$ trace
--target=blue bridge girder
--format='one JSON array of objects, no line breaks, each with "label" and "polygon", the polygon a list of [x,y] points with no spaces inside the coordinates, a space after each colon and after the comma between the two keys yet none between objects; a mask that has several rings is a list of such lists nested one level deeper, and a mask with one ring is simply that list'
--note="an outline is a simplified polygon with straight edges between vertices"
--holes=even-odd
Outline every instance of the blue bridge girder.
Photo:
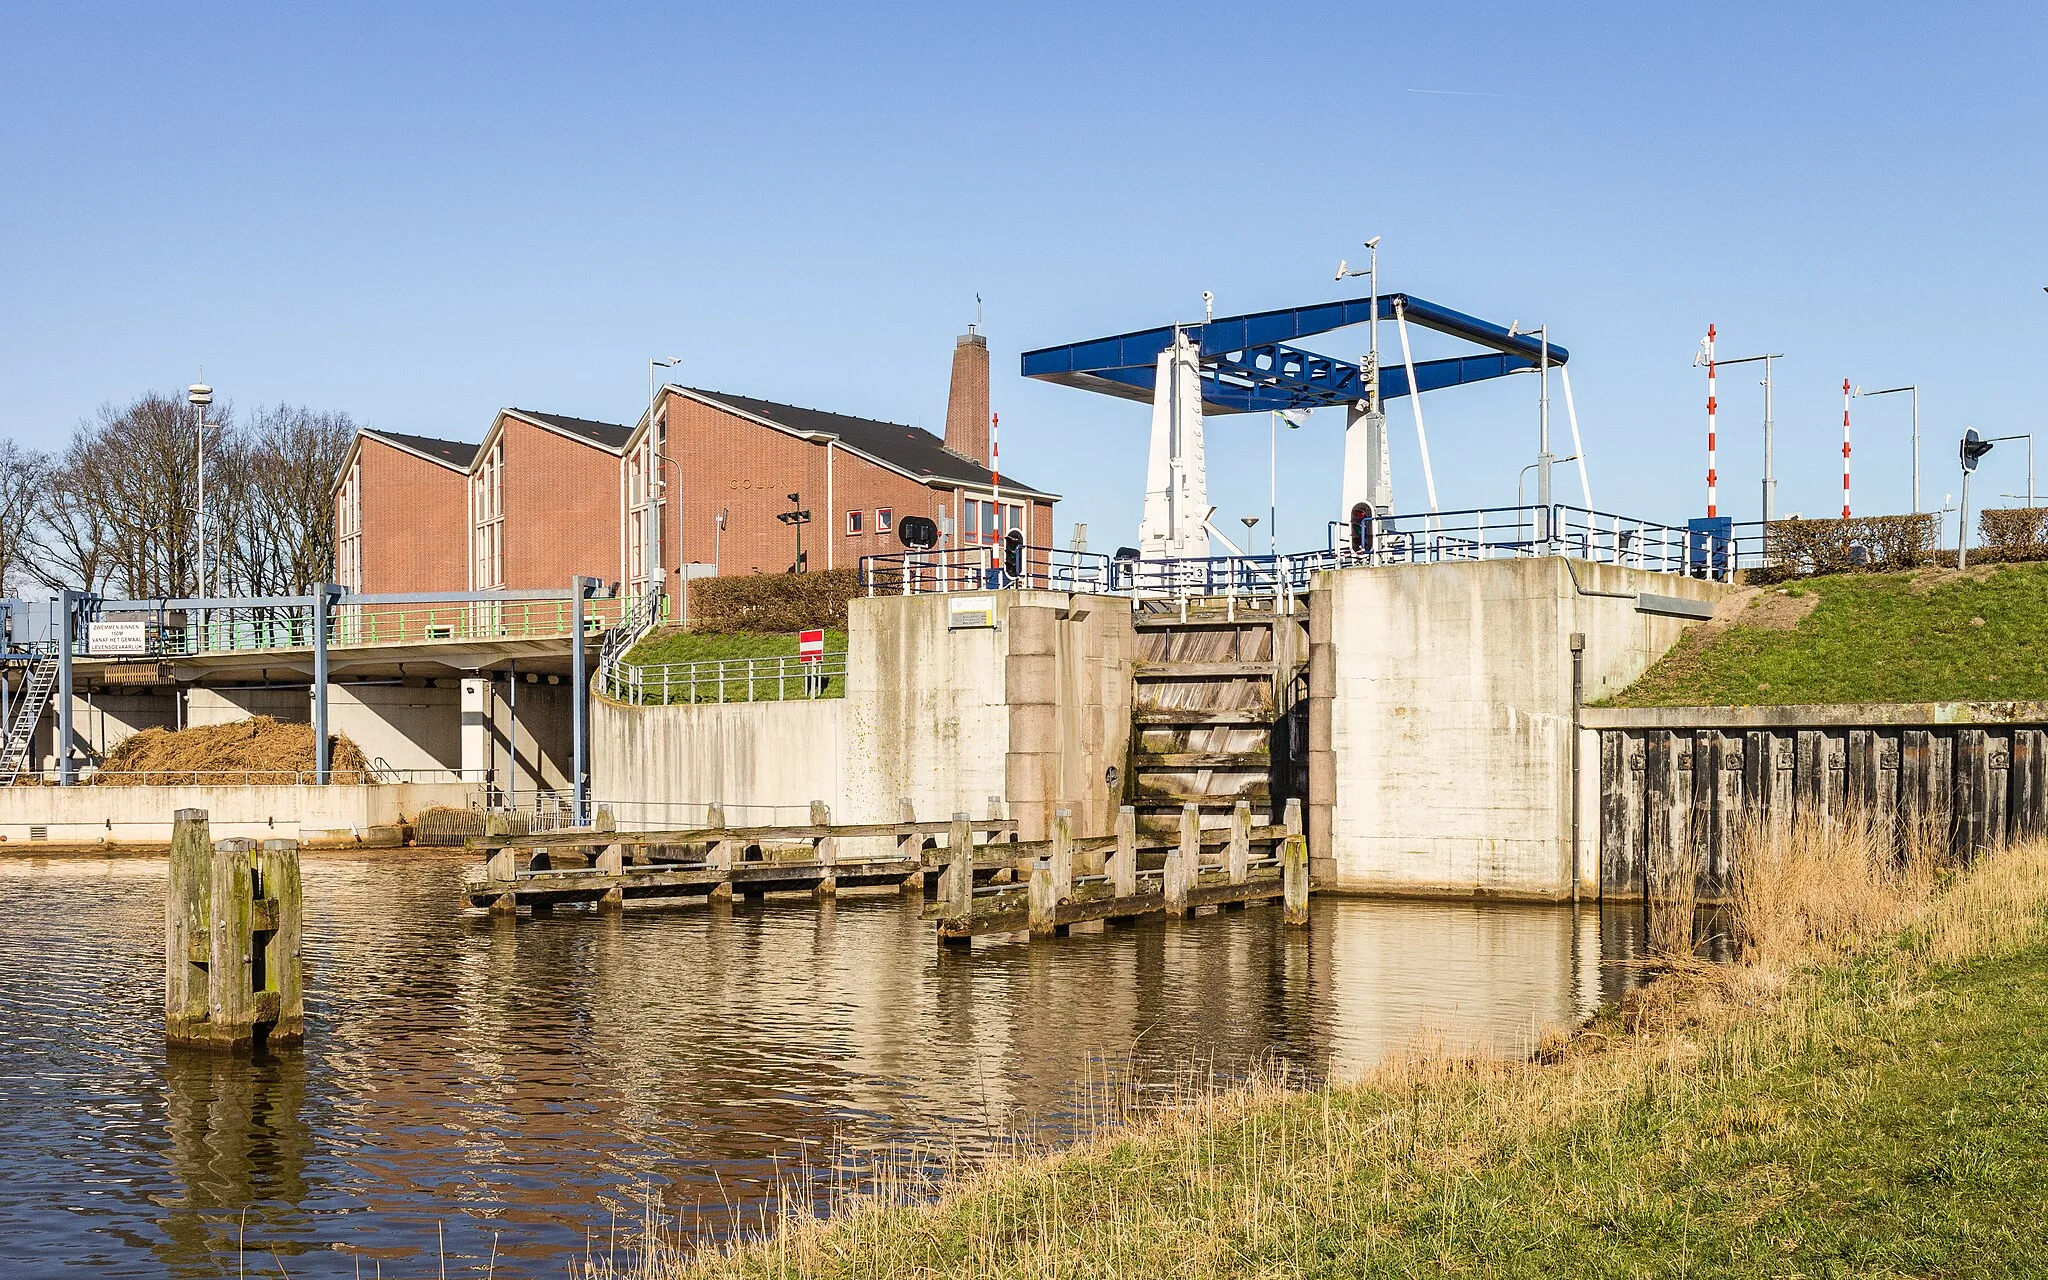
[{"label": "blue bridge girder", "polygon": [[[1363,399],[1366,378],[1360,365],[1294,347],[1291,341],[1370,321],[1374,301],[1369,297],[1215,319],[1177,327],[1198,343],[1204,413],[1215,415],[1340,405]],[[1382,360],[1380,382],[1383,399],[1485,380],[1536,367],[1542,357],[1542,341],[1408,294],[1388,294],[1378,297],[1380,319],[1393,319],[1397,310],[1413,323],[1487,348],[1486,353],[1416,362],[1413,388],[1403,365]],[[1171,345],[1176,326],[1163,327],[1026,352],[1021,361],[1024,376],[1149,403],[1153,398],[1158,356]],[[1548,359],[1557,366],[1569,362],[1569,352],[1551,344]]]}]

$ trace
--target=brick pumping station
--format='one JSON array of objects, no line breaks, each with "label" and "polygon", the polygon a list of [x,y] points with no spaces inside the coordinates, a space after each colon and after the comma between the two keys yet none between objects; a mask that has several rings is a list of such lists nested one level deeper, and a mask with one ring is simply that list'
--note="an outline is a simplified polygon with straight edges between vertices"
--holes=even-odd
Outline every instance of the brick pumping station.
[{"label": "brick pumping station", "polygon": [[[1725,893],[1723,834],[1743,815],[1866,809],[1938,818],[1969,844],[2043,826],[2048,754],[2030,708],[1792,709],[1748,717],[1588,710],[1638,677],[1764,558],[1760,526],[1737,526],[1711,504],[1706,518],[1667,523],[1593,508],[1563,344],[1407,294],[1380,291],[1375,264],[1363,295],[1048,346],[1022,355],[1022,376],[1150,406],[1142,522],[1131,544],[1106,551],[1055,534],[1057,493],[1001,473],[985,336],[971,328],[955,345],[945,433],[658,381],[650,364],[647,414],[631,426],[506,407],[474,444],[363,429],[334,480],[335,581],[303,597],[116,600],[69,591],[48,602],[8,601],[0,835],[13,842],[142,844],[227,837],[242,860],[269,842],[468,843],[476,863],[451,911],[601,910],[872,888],[906,894],[947,942],[1270,901],[1303,922],[1310,891],[1560,900]],[[1211,521],[1203,433],[1341,411],[1342,500],[1315,546],[1254,555]],[[1535,501],[1475,510],[1439,510],[1423,411],[1428,395],[1522,373],[1538,383]],[[733,581],[759,586],[752,608],[836,591],[844,624],[805,623],[798,653],[665,663],[637,656],[648,637],[693,628]],[[304,770],[124,762],[123,744],[150,729],[188,733],[255,717],[311,724],[315,756]],[[1397,509],[1388,434],[1393,401],[1404,401],[1419,444],[1421,501]],[[1555,497],[1551,385],[1561,390],[1579,505]],[[1352,328],[1369,354],[1354,364],[1297,344]],[[1461,354],[1415,361],[1414,328],[1461,343]]]}]

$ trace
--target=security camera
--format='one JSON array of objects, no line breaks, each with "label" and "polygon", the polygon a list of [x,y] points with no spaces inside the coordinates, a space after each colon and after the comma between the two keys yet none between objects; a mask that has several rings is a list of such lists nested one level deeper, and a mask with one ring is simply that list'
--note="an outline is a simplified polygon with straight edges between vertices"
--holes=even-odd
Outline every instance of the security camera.
[{"label": "security camera", "polygon": [[1214,295],[1212,291],[1204,290],[1202,296],[1205,305],[1213,302]]},{"label": "security camera", "polygon": [[1348,260],[1341,260],[1335,274],[1335,279],[1339,281],[1344,280],[1348,266]]}]

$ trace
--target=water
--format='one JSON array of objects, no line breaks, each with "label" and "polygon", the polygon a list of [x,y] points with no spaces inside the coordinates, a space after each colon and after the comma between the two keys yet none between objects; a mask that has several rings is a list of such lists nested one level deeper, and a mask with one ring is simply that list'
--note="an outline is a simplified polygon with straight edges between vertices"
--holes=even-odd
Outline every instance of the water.
[{"label": "water", "polygon": [[307,857],[307,1039],[302,1048],[252,1060],[167,1052],[162,1042],[162,858],[0,858],[0,1262],[6,1276],[213,1276],[247,1274],[326,1276],[481,1274],[495,1246],[497,1275],[556,1275],[636,1226],[649,1203],[707,1233],[756,1224],[790,1169],[913,1144],[976,1147],[999,1133],[1063,1125],[1088,1105],[1083,1082],[1126,1073],[1140,1090],[1277,1063],[1311,1076],[1347,1075],[1421,1039],[1514,1052],[1619,994],[1635,916],[1565,908],[1316,899],[1309,931],[1285,931],[1271,908],[1042,942],[982,942],[968,955],[945,951],[896,895],[597,916],[580,912],[518,922],[456,913],[459,858],[411,852]]}]

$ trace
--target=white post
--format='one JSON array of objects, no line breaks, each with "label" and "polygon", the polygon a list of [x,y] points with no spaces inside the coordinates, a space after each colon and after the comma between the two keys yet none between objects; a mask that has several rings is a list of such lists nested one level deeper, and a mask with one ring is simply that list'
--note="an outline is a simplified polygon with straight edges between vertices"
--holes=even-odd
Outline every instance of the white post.
[{"label": "white post", "polygon": [[1710,323],[1705,342],[1708,391],[1706,407],[1707,413],[1707,516],[1711,518],[1717,515],[1716,435],[1716,420],[1717,412],[1715,351],[1716,327]]},{"label": "white post", "polygon": [[1849,380],[1845,379],[1843,385],[1843,440],[1842,451],[1843,467],[1842,471],[1843,481],[1842,485],[1843,493],[1842,517],[1845,521],[1851,518],[1850,489],[1850,457],[1851,453],[1850,432],[1850,402],[1852,387]]},{"label": "white post", "polygon": [[1585,452],[1581,439],[1570,382],[1568,365],[1559,365],[1559,371],[1582,490],[1582,500],[1589,514],[1594,510],[1587,474]]},{"label": "white post", "polygon": [[[1408,393],[1415,422],[1421,461],[1431,516],[1438,517],[1439,509],[1420,398],[1421,393],[1416,381],[1408,328],[1405,321],[1405,308],[1398,297],[1395,302],[1395,314],[1408,386]],[[1441,528],[1440,519],[1436,521],[1439,532]]]}]

